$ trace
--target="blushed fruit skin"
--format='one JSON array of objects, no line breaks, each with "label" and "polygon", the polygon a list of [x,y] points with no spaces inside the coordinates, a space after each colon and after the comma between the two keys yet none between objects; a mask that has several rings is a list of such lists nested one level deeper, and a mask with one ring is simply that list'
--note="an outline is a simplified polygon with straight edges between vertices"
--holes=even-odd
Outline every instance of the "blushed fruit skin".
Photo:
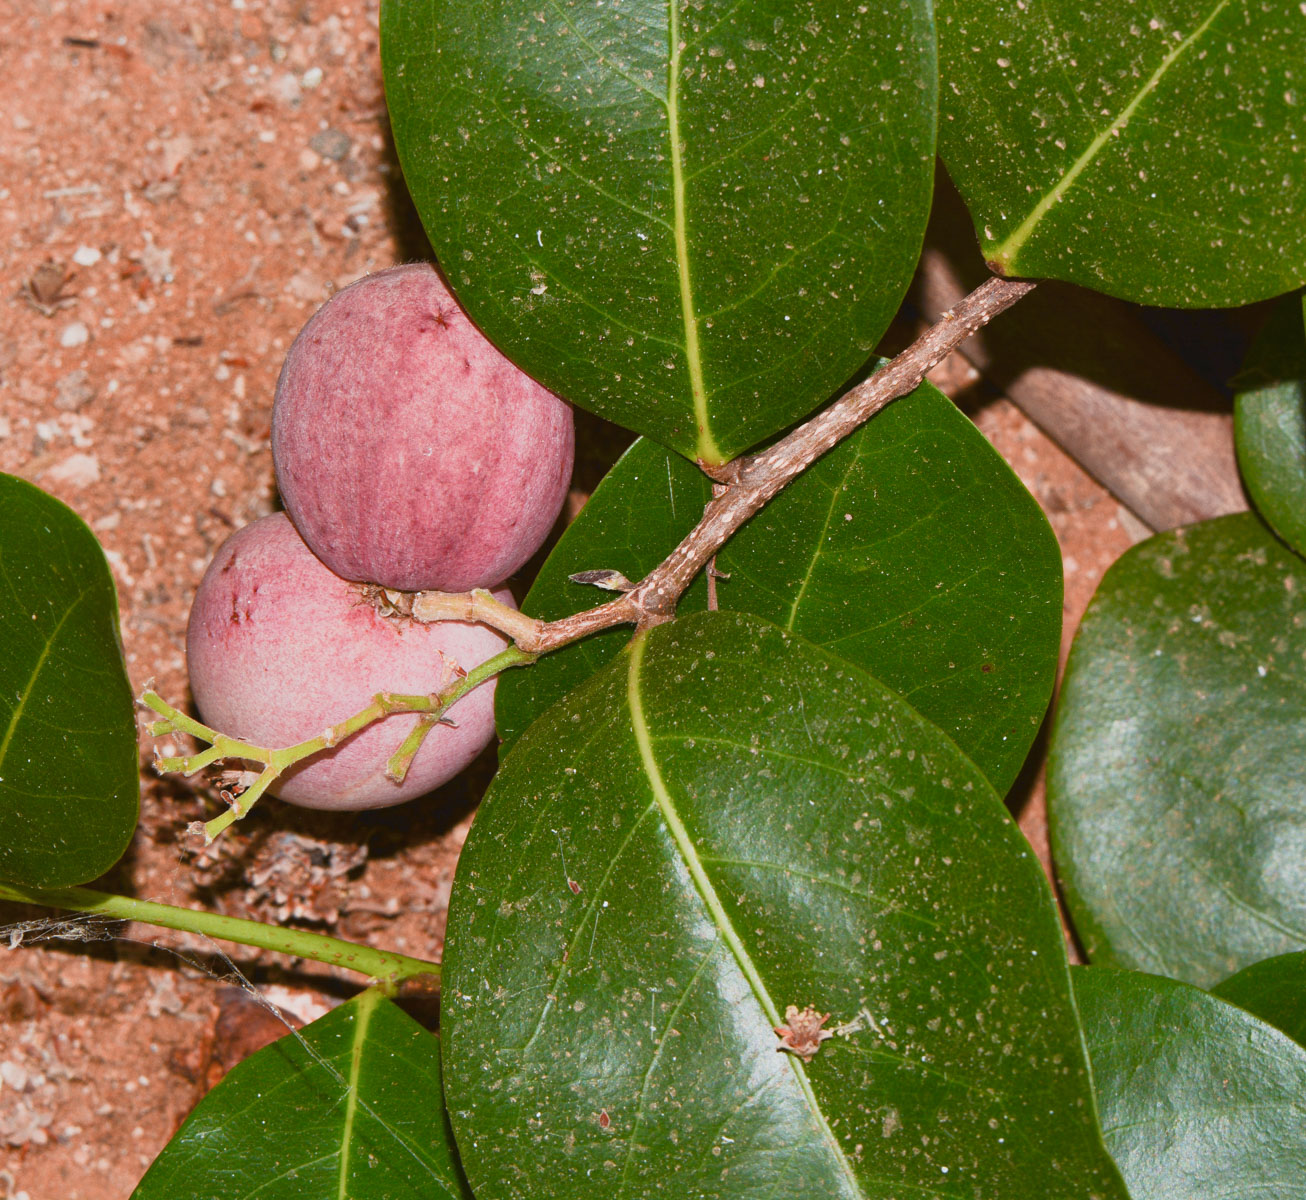
[{"label": "blushed fruit skin", "polygon": [[[188,624],[187,651],[192,693],[206,724],[263,747],[280,748],[314,736],[367,706],[377,691],[428,695],[455,679],[454,663],[466,672],[503,649],[507,641],[484,626],[455,622],[396,624],[363,600],[357,587],[329,571],[310,551],[285,515],[278,512],[240,529],[222,545],[199,584]],[[384,777],[386,763],[418,719],[414,714],[393,714],[285,773],[270,790],[284,800],[310,808],[356,810],[394,805],[430,791],[463,770],[490,741],[494,732],[492,679],[462,698],[447,714],[457,727],[438,725],[430,732],[401,786]],[[497,599],[512,604],[510,593],[496,592]]]},{"label": "blushed fruit skin", "polygon": [[431,589],[458,592],[500,583],[527,561],[548,535],[565,498],[574,462],[573,416],[570,407],[514,366],[470,322],[431,265],[411,264],[380,271],[341,290],[311,318],[290,348],[278,381],[272,421],[272,448],[278,486],[288,513],[312,550],[340,576],[406,591]]}]

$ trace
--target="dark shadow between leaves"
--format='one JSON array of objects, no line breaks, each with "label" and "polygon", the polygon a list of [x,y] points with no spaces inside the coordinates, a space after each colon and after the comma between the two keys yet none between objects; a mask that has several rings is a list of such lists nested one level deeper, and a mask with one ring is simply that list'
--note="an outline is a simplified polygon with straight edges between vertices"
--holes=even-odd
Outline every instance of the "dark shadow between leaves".
[{"label": "dark shadow between leaves", "polygon": [[[1198,411],[1227,411],[1230,395],[1228,384],[1253,329],[1260,323],[1259,306],[1229,311],[1148,310],[1071,285],[1047,281],[1017,306],[984,330],[982,336],[989,358],[985,371],[993,384],[1003,390],[1031,368],[1048,367],[1089,380],[1109,391],[1151,404]],[[935,202],[925,240],[926,252],[940,253],[967,291],[991,276],[979,250],[967,208],[941,166],[936,175]],[[919,274],[908,296],[917,311],[926,311]]]}]

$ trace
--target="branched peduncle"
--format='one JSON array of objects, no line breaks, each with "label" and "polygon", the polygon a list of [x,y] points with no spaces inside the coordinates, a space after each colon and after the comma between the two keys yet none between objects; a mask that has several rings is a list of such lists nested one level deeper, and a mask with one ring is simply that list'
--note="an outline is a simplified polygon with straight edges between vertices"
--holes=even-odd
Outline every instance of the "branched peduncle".
[{"label": "branched peduncle", "polygon": [[281,953],[359,972],[377,981],[387,993],[394,993],[403,981],[422,977],[438,979],[442,970],[439,964],[302,930],[286,928],[255,921],[110,894],[84,888],[42,889],[0,885],[0,899],[93,914],[107,919],[136,921]]},{"label": "branched peduncle", "polygon": [[538,657],[611,626],[631,623],[641,628],[670,620],[682,594],[723,545],[751,517],[813,463],[894,400],[915,390],[928,372],[971,335],[1034,288],[1034,283],[993,277],[963,299],[907,348],[865,381],[765,451],[740,458],[708,472],[717,486],[700,522],[657,568],[615,600],[562,619],[546,623],[505,608],[510,619],[485,603],[488,593],[452,594],[429,592],[404,597],[404,609],[420,620],[447,619],[452,616],[482,621],[513,638],[520,649]]},{"label": "branched peduncle", "polygon": [[436,693],[425,695],[377,694],[368,706],[315,737],[285,748],[262,747],[225,735],[180,712],[152,690],[146,690],[138,701],[163,719],[150,723],[147,733],[157,738],[177,731],[209,744],[208,748],[191,756],[157,756],[154,765],[159,772],[189,776],[221,760],[239,760],[263,765],[257,776],[240,794],[223,793],[229,800],[228,810],[198,827],[208,845],[231,824],[247,815],[253,806],[282,773],[303,760],[332,747],[375,722],[395,713],[420,713],[424,716],[388,763],[387,774],[400,783],[428,733],[460,698],[502,671],[534,661],[536,655],[513,644]]}]

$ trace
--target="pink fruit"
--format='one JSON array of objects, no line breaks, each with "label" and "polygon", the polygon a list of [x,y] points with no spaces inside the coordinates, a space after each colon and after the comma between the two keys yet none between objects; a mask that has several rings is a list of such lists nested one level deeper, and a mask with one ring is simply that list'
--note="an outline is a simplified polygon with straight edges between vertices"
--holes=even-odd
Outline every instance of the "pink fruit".
[{"label": "pink fruit", "polygon": [[[361,597],[360,589],[330,572],[309,550],[284,514],[277,513],[245,526],[222,545],[201,581],[191,611],[186,643],[192,692],[204,720],[225,733],[267,748],[280,748],[313,737],[368,705],[376,693],[430,694],[503,649],[506,640],[484,626],[457,622],[422,624],[383,617]],[[493,679],[462,698],[448,713],[457,727],[439,725],[431,731],[401,785],[385,777],[386,763],[418,718],[412,714],[393,714],[285,773],[270,790],[285,800],[313,808],[366,809],[399,803],[434,789],[467,766],[493,737]],[[498,592],[496,598],[512,604],[509,593]]]},{"label": "pink fruit", "polygon": [[527,561],[547,536],[565,497],[573,462],[573,418],[568,406],[509,362],[470,322],[430,264],[412,264],[382,271],[344,288],[314,315],[292,344],[279,378],[272,420],[272,446],[278,485],[289,515],[310,547],[337,575],[401,590],[461,591],[498,584]]}]

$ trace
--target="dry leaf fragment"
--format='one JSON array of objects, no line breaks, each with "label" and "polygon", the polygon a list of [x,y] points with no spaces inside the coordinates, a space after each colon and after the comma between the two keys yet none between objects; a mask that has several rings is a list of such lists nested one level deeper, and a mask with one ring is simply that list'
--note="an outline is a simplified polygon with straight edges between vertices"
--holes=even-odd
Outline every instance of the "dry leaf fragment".
[{"label": "dry leaf fragment", "polygon": [[625,592],[633,590],[635,585],[619,571],[607,569],[598,569],[579,572],[568,577],[570,581],[577,584],[594,586],[611,591]]},{"label": "dry leaf fragment", "polygon": [[72,277],[62,264],[49,260],[38,266],[29,278],[22,282],[20,292],[23,298],[32,308],[48,317],[52,317],[62,308],[75,302],[75,294],[64,291]]}]

